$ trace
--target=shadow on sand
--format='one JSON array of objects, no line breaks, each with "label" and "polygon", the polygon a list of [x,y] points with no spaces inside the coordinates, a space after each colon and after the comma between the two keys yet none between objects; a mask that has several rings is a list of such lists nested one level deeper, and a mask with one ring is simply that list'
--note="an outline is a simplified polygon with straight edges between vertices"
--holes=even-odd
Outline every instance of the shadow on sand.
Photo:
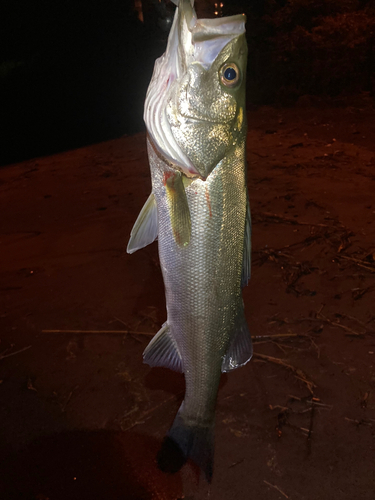
[{"label": "shadow on sand", "polygon": [[0,498],[7,500],[89,500],[101,499],[120,500],[176,499],[181,496],[181,480],[178,475],[171,476],[164,474],[157,469],[155,459],[160,443],[153,438],[136,434],[102,430],[98,431],[83,431],[77,430],[40,438],[33,442],[26,448],[8,457],[0,463]]}]

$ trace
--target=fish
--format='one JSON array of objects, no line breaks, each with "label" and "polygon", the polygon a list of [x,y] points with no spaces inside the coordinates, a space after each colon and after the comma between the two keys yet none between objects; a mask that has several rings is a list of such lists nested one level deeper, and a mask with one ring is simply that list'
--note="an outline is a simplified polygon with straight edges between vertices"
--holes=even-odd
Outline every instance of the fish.
[{"label": "fish", "polygon": [[242,14],[222,18],[198,19],[194,7],[194,0],[180,0],[177,5],[165,52],[156,62],[145,100],[144,115],[147,131],[147,147],[153,188],[133,227],[127,249],[129,254],[157,240],[166,298],[167,320],[145,349],[142,359],[152,367],[166,367],[185,375],[185,397],[158,454],[158,467],[165,472],[176,473],[190,458],[202,471],[210,483],[213,473],[215,412],[221,374],[245,365],[252,358],[252,343],[245,316],[242,289],[250,279],[251,249],[251,218],[247,187],[246,160],[246,136],[247,130],[245,104],[247,49],[245,30],[246,15]]}]

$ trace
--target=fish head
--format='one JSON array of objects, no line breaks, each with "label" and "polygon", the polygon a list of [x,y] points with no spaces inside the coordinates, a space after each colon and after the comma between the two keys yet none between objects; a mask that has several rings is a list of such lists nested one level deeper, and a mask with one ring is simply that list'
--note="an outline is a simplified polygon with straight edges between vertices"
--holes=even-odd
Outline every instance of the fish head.
[{"label": "fish head", "polygon": [[241,15],[217,19],[197,19],[196,15],[190,0],[180,0],[175,16],[168,42],[166,53],[156,61],[153,77],[150,84],[145,105],[145,119],[149,134],[162,154],[186,175],[205,179],[215,167],[246,134],[245,101],[245,82],[247,55],[247,47],[244,28],[246,17]]}]

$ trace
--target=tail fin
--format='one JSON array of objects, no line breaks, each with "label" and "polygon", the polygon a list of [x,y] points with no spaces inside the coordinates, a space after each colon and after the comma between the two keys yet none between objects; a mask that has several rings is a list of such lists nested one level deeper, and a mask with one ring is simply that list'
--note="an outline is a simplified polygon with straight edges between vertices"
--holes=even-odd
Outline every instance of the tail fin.
[{"label": "tail fin", "polygon": [[186,462],[188,458],[198,465],[204,473],[207,480],[210,483],[212,479],[213,467],[214,441],[214,423],[210,426],[187,425],[182,418],[180,409],[168,434],[164,440],[157,457],[158,465],[163,472],[174,473],[181,469]]}]

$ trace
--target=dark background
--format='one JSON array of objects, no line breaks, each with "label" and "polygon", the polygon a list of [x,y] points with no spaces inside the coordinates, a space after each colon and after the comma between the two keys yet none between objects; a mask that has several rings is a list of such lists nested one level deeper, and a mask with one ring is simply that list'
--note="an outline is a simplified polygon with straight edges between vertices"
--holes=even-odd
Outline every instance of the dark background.
[{"label": "dark background", "polygon": [[[69,149],[143,130],[143,103],[155,59],[164,51],[174,6],[170,1],[147,0],[140,2],[128,0],[85,0],[45,1],[5,0],[0,5],[0,165]],[[224,1],[215,8],[215,2],[198,0],[195,5],[199,16],[229,15],[243,11],[248,15],[247,33],[249,46],[248,99],[251,104],[292,105],[302,96],[344,96],[366,92],[372,96],[374,80],[375,3],[368,0],[281,0]]]}]

